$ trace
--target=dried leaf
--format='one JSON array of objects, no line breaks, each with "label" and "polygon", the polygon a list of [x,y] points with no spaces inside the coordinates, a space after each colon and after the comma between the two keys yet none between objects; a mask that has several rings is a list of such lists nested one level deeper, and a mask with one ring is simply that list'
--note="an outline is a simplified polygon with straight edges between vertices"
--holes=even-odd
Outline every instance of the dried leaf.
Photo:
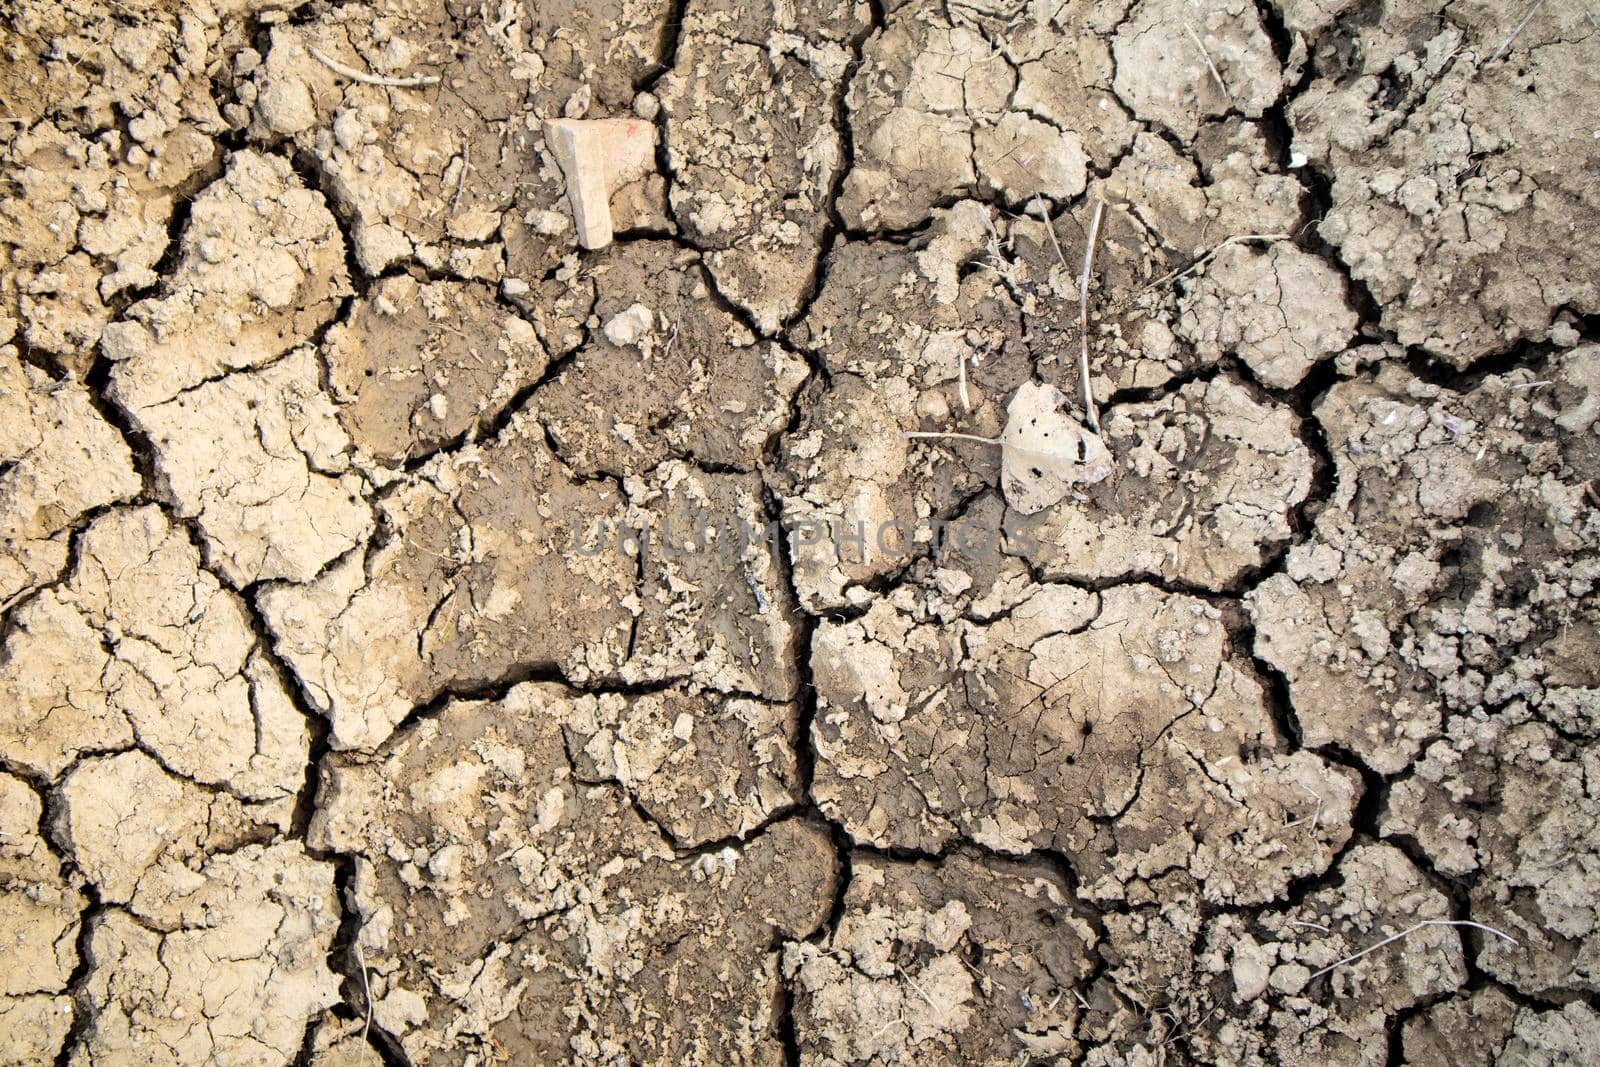
[{"label": "dried leaf", "polygon": [[1062,412],[1063,395],[1055,387],[1029,381],[1020,386],[1007,408],[1008,419],[1000,440],[1002,448],[1002,486],[1008,505],[1021,514],[1035,514],[1059,502],[1076,485],[1097,483],[1109,476],[1115,464],[1102,439]]}]

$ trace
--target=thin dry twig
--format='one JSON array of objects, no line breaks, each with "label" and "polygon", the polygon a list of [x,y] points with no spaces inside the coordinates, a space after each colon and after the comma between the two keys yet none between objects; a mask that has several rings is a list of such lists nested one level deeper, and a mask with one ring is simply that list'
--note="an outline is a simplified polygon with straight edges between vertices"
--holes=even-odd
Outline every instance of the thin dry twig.
[{"label": "thin dry twig", "polygon": [[[1084,268],[1080,280],[1080,347],[1079,370],[1088,427],[1098,435],[1100,431],[1089,378],[1088,355],[1087,285],[1092,266],[1099,228],[1105,205],[1104,199],[1097,196],[1085,253]],[[1035,193],[1035,207],[1044,225],[1061,267],[1070,274],[1070,270],[1041,197]]]},{"label": "thin dry twig", "polygon": [[910,985],[913,990],[918,993],[925,1002],[936,1012],[940,1011],[939,1005],[931,999],[931,998],[926,992],[908,973],[901,969],[899,973],[906,983]]},{"label": "thin dry twig", "polygon": [[1070,273],[1070,269],[1065,259],[1064,254],[1055,234],[1053,226],[1045,207],[1040,194],[1036,193],[1034,198],[1035,202],[1035,208],[1044,224],[1051,243],[1062,268]]},{"label": "thin dry twig", "polygon": [[1090,431],[1099,436],[1100,427],[1093,397],[1089,373],[1088,328],[1088,289],[1100,226],[1105,206],[1104,199],[1097,196],[1088,234],[1080,283],[1080,347],[1079,370],[1087,425]]},{"label": "thin dry twig", "polygon": [[1135,299],[1153,290],[1194,272],[1227,247],[1236,244],[1250,242],[1270,242],[1293,239],[1295,234],[1279,233],[1277,234],[1249,234],[1232,236],[1220,242],[1186,267],[1175,270],[1149,283],[1135,295]]},{"label": "thin dry twig", "polygon": [[465,191],[467,174],[471,166],[470,159],[470,145],[464,133],[462,138],[461,165],[458,177],[456,190],[452,200],[451,211],[452,216],[456,213]]},{"label": "thin dry twig", "polygon": [[1463,920],[1424,920],[1405,930],[1384,939],[1369,947],[1335,962],[1310,975],[1309,982],[1339,967],[1357,960],[1394,942],[1400,940],[1425,927],[1432,926],[1461,926],[1479,929],[1498,936],[1516,947],[1520,947],[1520,942],[1500,930],[1475,922]]},{"label": "thin dry twig", "polygon": [[1290,920],[1289,925],[1308,928],[1317,930],[1325,934],[1331,932],[1329,927],[1324,925],[1307,921],[1294,920]]},{"label": "thin dry twig", "polygon": [[1212,78],[1222,93],[1225,99],[1232,103],[1231,94],[1201,39],[1189,24],[1185,23],[1184,28],[1186,32],[1197,47],[1203,58]]},{"label": "thin dry twig", "polygon": [[907,440],[924,439],[956,439],[997,446],[1002,444],[1000,439],[957,432],[903,432],[902,437]]},{"label": "thin dry twig", "polygon": [[1524,30],[1543,5],[1546,0],[1536,0],[1532,7],[1503,42],[1497,50],[1483,66],[1491,65],[1507,52],[1515,40]]},{"label": "thin dry twig", "polygon": [[373,1013],[373,1005],[367,969],[364,960],[364,953],[358,941],[355,946],[356,957],[361,970],[366,1007],[366,1013],[357,1063],[358,1067],[364,1067],[365,1055],[368,1043]]},{"label": "thin dry twig", "polygon": [[336,73],[355,81],[376,86],[400,88],[414,88],[434,85],[439,83],[441,79],[437,76],[429,75],[410,77],[396,77],[366,73],[348,66],[334,59],[315,47],[307,45],[307,50],[310,55]]},{"label": "thin dry twig", "polygon": [[[1323,798],[1299,782],[1295,782],[1296,787],[1316,801],[1316,806],[1314,814],[1311,818],[1311,829],[1316,830],[1320,824],[1320,817],[1323,807]],[[1285,824],[1284,828],[1288,829],[1306,822],[1305,816]]]}]

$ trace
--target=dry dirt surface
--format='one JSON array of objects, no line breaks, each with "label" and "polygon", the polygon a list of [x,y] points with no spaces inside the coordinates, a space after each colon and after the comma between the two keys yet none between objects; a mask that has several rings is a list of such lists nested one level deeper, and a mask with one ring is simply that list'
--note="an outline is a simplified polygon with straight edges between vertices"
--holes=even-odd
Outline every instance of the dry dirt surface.
[{"label": "dry dirt surface", "polygon": [[[548,0],[8,0],[0,26],[0,1065],[993,1064],[1555,1065],[1595,1063],[1600,1020],[1600,20],[1584,0]],[[608,119],[654,148],[583,185],[544,123]],[[580,248],[577,200],[609,190],[612,244]],[[1078,349],[1086,340],[1101,436],[1084,436]],[[1084,450],[1044,456],[1017,443],[1050,439]]]}]

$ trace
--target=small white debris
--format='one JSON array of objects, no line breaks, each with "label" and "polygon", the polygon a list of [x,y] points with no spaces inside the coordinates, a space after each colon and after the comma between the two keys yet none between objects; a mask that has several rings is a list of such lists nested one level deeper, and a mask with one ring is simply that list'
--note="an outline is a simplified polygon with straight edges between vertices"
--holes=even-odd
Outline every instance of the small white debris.
[{"label": "small white debris", "polygon": [[746,578],[747,584],[756,600],[759,613],[765,615],[768,609],[768,603],[759,583],[753,575],[747,573]]},{"label": "small white debris", "polygon": [[568,217],[559,211],[547,209],[530,211],[524,215],[524,222],[531,227],[537,233],[544,236],[555,236],[565,231],[570,224]]},{"label": "small white debris", "polygon": [[729,845],[714,853],[707,853],[700,856],[695,860],[691,868],[696,878],[702,881],[718,880],[725,886],[737,868],[739,857],[739,853]]},{"label": "small white debris", "polygon": [[1232,954],[1231,971],[1237,999],[1242,1003],[1252,1001],[1264,993],[1267,987],[1270,971],[1269,961],[1264,951],[1254,940],[1246,936],[1234,945]]},{"label": "small white debris", "polygon": [[639,303],[635,303],[611,318],[604,326],[604,334],[612,344],[621,347],[635,344],[650,332],[654,319],[652,311]]},{"label": "small white debris", "polygon": [[577,120],[585,117],[592,101],[592,88],[586,83],[570,96],[563,107],[563,118]]}]

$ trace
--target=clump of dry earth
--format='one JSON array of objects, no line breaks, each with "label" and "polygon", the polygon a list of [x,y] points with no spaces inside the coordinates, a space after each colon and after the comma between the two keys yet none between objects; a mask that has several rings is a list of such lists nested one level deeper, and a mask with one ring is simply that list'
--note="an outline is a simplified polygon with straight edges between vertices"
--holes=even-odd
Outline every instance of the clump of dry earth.
[{"label": "clump of dry earth", "polygon": [[[19,0],[0,35],[0,1063],[186,1063],[1584,1063],[1600,1039],[1600,128],[1600,28],[1578,0],[1514,9],[1477,0],[1143,0],[839,3],[194,0],[137,5]],[[1034,380],[1076,397],[1078,264],[1096,199],[1105,200],[1088,343],[1114,474],[1033,515],[1008,508],[995,447],[905,432],[999,436],[1012,394]],[[656,165],[613,195],[614,244],[582,251],[543,122],[558,117],[640,119],[656,131]]]}]

